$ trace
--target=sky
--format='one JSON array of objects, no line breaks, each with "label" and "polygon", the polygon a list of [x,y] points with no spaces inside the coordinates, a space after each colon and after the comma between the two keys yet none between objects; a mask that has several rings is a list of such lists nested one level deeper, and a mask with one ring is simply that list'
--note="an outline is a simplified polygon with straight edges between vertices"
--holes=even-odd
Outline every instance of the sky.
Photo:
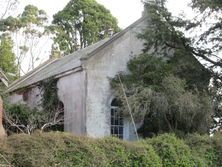
[{"label": "sky", "polygon": [[[95,0],[99,3],[103,5],[108,9],[109,9],[112,15],[117,18],[119,27],[123,29],[130,25],[134,22],[141,17],[143,10],[143,5],[140,0]],[[31,4],[36,6],[40,9],[41,9],[45,10],[49,17],[50,22],[52,19],[54,14],[63,9],[65,6],[69,1],[70,0],[19,0],[19,4],[17,8],[17,13],[21,13],[22,12],[24,7],[27,5]],[[175,15],[177,15],[183,12],[183,11],[189,16],[187,17],[192,16],[192,12],[188,10],[187,5],[190,0],[168,0],[167,8]],[[41,54],[40,58],[37,62],[36,60],[36,65],[40,64],[48,59],[51,52],[51,48],[52,40],[48,39],[43,41],[42,42],[38,48],[41,47]],[[26,67],[28,63],[28,57],[27,60],[24,60],[23,66]]]},{"label": "sky", "polygon": [[[143,5],[140,0],[95,0],[99,3],[103,5],[108,9],[111,11],[112,15],[116,17],[121,28],[125,28],[141,17],[141,16],[143,9]],[[53,13],[54,14],[63,9],[65,5],[70,1],[68,0],[20,0],[20,4],[19,7],[21,11],[24,6],[31,4],[36,6],[40,9],[44,9],[52,20]],[[186,7],[187,3],[191,0],[168,0],[168,8],[176,15],[180,13],[185,9],[188,10]],[[189,15],[189,10],[185,12]]]}]

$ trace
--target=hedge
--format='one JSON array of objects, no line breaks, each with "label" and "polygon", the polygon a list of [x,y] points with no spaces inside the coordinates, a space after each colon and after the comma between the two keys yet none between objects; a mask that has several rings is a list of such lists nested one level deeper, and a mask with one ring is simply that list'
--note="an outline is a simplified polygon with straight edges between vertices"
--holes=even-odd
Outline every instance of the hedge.
[{"label": "hedge", "polygon": [[203,167],[207,166],[212,167],[221,167],[222,165],[221,159],[222,155],[222,135],[218,134],[211,138],[207,136],[190,135],[184,140],[178,139],[174,134],[165,134],[149,139],[136,142],[127,142],[114,138],[94,139],[83,137],[77,137],[67,133],[57,132],[42,133],[37,132],[31,135],[19,134],[10,136],[5,140],[0,142],[0,166],[8,165],[18,167],[48,167],[52,166],[67,167]]}]

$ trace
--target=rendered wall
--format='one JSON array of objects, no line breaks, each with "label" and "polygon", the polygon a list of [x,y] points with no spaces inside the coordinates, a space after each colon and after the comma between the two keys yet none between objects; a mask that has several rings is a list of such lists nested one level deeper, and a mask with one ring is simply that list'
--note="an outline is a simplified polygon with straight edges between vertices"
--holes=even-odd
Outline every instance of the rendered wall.
[{"label": "rendered wall", "polygon": [[[64,127],[65,131],[78,135],[85,135],[86,130],[85,105],[85,81],[84,83],[85,74],[82,70],[81,72],[77,72],[66,76],[59,79],[57,85],[58,89],[58,93],[59,99],[63,102],[64,108],[64,116],[65,120]],[[39,108],[41,107],[41,102],[42,94],[41,90],[37,87],[27,89],[20,92],[14,93],[9,96],[9,102],[13,104],[18,103],[27,104],[29,107],[34,108],[36,107]]]},{"label": "rendered wall", "polygon": [[70,132],[73,134],[80,135],[85,135],[86,129],[85,125],[86,127],[85,102],[85,73],[86,72],[82,71],[81,72],[77,72],[67,76],[60,78],[57,84],[58,90],[58,95],[61,101],[63,102],[64,106],[64,112],[65,122],[64,127],[65,131]]},{"label": "rendered wall", "polygon": [[[110,135],[110,105],[113,98],[113,93],[110,87],[110,78],[113,78],[118,72],[122,71],[127,72],[127,62],[135,55],[140,54],[143,47],[143,42],[137,38],[137,35],[141,30],[145,23],[141,23],[136,27],[129,31],[109,45],[104,48],[95,55],[85,62],[85,67],[87,71],[87,91],[86,110],[87,118],[86,123],[87,129],[87,134],[92,137],[101,137]],[[132,123],[130,119],[126,119],[124,122],[124,139],[129,140],[133,140],[136,138]]]},{"label": "rendered wall", "polygon": [[40,87],[34,86],[36,87],[28,88],[27,89],[22,91],[23,92],[16,92],[10,95],[9,98],[9,102],[12,104],[20,103],[21,104],[26,104],[31,108],[39,108],[41,107],[41,103],[42,93],[40,89],[38,88]]}]

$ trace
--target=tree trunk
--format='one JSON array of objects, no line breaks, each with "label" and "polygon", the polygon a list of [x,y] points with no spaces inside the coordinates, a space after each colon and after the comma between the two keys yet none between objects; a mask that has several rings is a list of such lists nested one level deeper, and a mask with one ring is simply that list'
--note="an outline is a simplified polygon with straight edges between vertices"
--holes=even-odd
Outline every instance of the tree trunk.
[{"label": "tree trunk", "polygon": [[6,135],[3,125],[2,121],[3,119],[3,102],[0,96],[0,140],[6,137]]}]

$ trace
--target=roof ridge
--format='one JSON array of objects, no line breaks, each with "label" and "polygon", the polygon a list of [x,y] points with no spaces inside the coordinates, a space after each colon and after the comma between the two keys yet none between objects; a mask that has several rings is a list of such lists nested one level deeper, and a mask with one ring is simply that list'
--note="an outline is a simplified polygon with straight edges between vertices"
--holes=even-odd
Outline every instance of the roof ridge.
[{"label": "roof ridge", "polygon": [[113,36],[107,41],[102,45],[98,47],[88,54],[80,58],[80,60],[86,60],[91,57],[106,46],[108,45],[123,35],[134,27],[138,24],[145,20],[146,16],[142,16],[141,18],[137,20],[133,23],[127,27],[123,30]]},{"label": "roof ridge", "polygon": [[[67,59],[71,64],[74,61],[79,61],[79,63],[75,63],[73,64],[78,64],[78,66],[81,66],[82,64],[82,60],[85,60],[91,57],[108,45],[123,35],[145,19],[145,17],[142,17],[136,21],[123,30],[109,38],[105,38],[89,46],[79,50],[67,55],[62,57],[58,59],[50,59],[45,62],[37,67],[33,70],[28,73],[12,83],[6,91],[7,92],[11,92],[16,90],[22,87],[25,87],[31,84],[32,81],[27,81],[27,79],[32,79],[36,75],[40,75],[42,70],[43,71],[46,70],[49,65],[50,67],[53,63],[57,64],[61,62],[65,62],[63,61]],[[40,81],[44,77],[40,77],[36,80]],[[72,59],[73,56],[75,59]],[[71,58],[72,60],[72,62],[70,62],[71,60]],[[70,68],[69,66],[67,69]],[[63,69],[64,70],[67,68]]]}]

